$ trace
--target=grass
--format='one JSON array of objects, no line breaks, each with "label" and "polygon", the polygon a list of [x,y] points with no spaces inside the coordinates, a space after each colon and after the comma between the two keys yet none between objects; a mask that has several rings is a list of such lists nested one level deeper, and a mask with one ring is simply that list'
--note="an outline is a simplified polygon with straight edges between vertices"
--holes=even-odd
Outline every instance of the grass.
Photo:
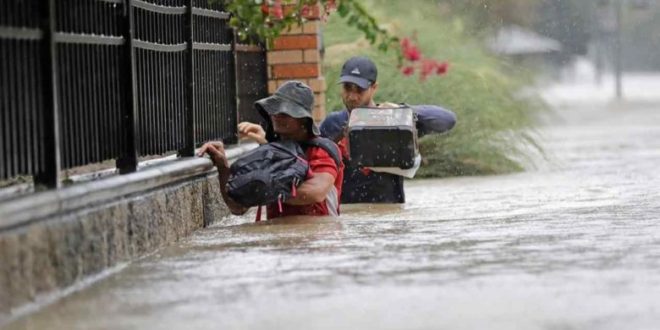
[{"label": "grass", "polygon": [[530,164],[526,153],[530,150],[539,150],[534,138],[534,115],[546,108],[534,97],[520,97],[520,92],[530,81],[529,73],[487,53],[480,38],[467,32],[465,21],[461,17],[446,15],[433,1],[425,0],[394,1],[380,0],[365,0],[364,4],[380,22],[384,22],[387,29],[399,36],[415,36],[424,56],[440,60],[448,60],[451,66],[447,75],[439,77],[435,76],[421,83],[417,76],[406,77],[399,72],[395,54],[391,51],[383,53],[370,46],[362,37],[359,31],[348,26],[339,15],[331,15],[324,31],[324,42],[326,49],[324,60],[324,71],[328,85],[326,109],[339,110],[343,108],[339,94],[338,76],[342,62],[353,55],[366,55],[373,59],[379,69],[379,89],[376,96],[376,102],[404,102],[410,104],[434,104],[443,106],[455,112],[458,118],[457,126],[448,134],[427,136],[421,140],[420,147],[425,162],[416,177],[444,177],[448,176],[496,174],[520,171]]}]

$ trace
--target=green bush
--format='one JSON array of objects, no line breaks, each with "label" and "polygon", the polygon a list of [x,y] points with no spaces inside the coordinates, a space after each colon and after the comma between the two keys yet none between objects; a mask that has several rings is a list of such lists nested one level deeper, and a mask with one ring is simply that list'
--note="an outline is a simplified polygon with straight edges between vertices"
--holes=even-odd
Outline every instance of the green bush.
[{"label": "green bush", "polygon": [[347,26],[338,15],[331,16],[324,30],[326,53],[324,59],[324,71],[328,86],[326,109],[337,111],[343,108],[339,94],[338,76],[341,64],[348,58],[355,55],[366,55],[373,59],[379,67],[379,89],[376,95],[376,102],[403,102],[411,104],[434,104],[443,106],[455,112],[458,118],[457,126],[448,134],[426,136],[420,142],[424,163],[417,177],[438,177],[464,175],[498,174],[522,170],[526,164],[525,152],[530,150],[529,146],[537,147],[533,137],[533,117],[545,107],[533,97],[521,98],[521,89],[530,82],[525,72],[487,53],[478,37],[468,34],[460,17],[446,17],[434,1],[420,0],[401,1],[371,0],[363,3],[380,22],[386,22],[387,29],[400,36],[414,36],[425,57],[450,61],[450,70],[445,76],[432,76],[422,83],[417,75],[408,77],[400,74],[396,57],[392,50],[386,53],[376,50],[365,41],[359,39],[360,34]]}]

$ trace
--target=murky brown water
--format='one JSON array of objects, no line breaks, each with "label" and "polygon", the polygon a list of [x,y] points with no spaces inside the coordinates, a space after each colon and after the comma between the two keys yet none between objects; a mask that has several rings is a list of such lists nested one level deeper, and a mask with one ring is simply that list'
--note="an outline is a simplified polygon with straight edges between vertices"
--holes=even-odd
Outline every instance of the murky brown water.
[{"label": "murky brown water", "polygon": [[537,171],[505,176],[407,182],[408,203],[404,206],[348,207],[340,220],[326,219],[319,221],[296,220],[274,224],[254,224],[251,217],[228,219],[225,225],[202,230],[189,239],[131,265],[120,272],[10,325],[9,329],[429,329],[659,329],[660,325],[660,120],[660,109],[649,108],[634,110],[584,110],[561,113],[565,117],[544,130],[545,145],[555,160]]}]

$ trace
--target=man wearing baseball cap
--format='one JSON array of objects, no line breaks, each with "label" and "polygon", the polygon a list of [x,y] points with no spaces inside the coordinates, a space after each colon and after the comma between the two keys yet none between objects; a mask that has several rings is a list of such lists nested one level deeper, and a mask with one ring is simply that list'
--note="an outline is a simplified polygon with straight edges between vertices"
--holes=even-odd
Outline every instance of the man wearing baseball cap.
[{"label": "man wearing baseball cap", "polygon": [[[341,199],[341,203],[405,203],[405,199],[402,176],[383,172],[375,172],[370,169],[351,165],[348,160],[347,131],[350,112],[354,109],[362,107],[390,107],[392,103],[378,104],[373,100],[378,87],[377,75],[378,76],[377,68],[373,61],[366,57],[359,56],[351,58],[345,62],[342,68],[339,80],[342,85],[341,94],[345,109],[329,114],[322,123],[320,129],[322,135],[338,143],[345,162],[345,171]],[[419,137],[429,134],[446,132],[452,129],[456,122],[456,117],[454,113],[439,106],[431,105],[413,105],[412,108],[417,118],[417,131]]]},{"label": "man wearing baseball cap", "polygon": [[[299,143],[314,139],[321,139],[319,129],[313,120],[312,113],[314,98],[312,90],[302,82],[290,81],[281,86],[272,96],[255,101],[255,106],[266,122],[266,129],[257,124],[246,122],[239,123],[238,129],[240,138],[253,140],[261,144],[279,140],[291,140]],[[324,148],[316,146],[310,146],[304,151],[310,168],[310,172],[305,180],[297,189],[296,197],[286,200],[281,208],[276,204],[266,206],[268,219],[297,215],[328,216],[337,216],[339,212],[339,197],[341,193],[344,166],[342,162],[338,166],[333,158]],[[210,142],[203,145],[198,153],[201,156],[208,153],[218,170],[222,197],[232,213],[239,215],[243,214],[249,209],[228,197],[226,186],[229,176],[229,165],[222,142]],[[334,148],[338,148],[333,142],[326,140]]]}]

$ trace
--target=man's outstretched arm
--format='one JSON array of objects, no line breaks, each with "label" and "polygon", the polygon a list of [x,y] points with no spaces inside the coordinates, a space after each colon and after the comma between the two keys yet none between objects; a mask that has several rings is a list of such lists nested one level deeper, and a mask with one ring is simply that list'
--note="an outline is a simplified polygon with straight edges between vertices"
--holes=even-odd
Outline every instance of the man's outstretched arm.
[{"label": "man's outstretched arm", "polygon": [[456,116],[453,112],[439,106],[431,105],[416,105],[412,107],[417,116],[417,124],[418,136],[421,137],[428,134],[441,133],[451,130],[455,125],[457,120]]}]

